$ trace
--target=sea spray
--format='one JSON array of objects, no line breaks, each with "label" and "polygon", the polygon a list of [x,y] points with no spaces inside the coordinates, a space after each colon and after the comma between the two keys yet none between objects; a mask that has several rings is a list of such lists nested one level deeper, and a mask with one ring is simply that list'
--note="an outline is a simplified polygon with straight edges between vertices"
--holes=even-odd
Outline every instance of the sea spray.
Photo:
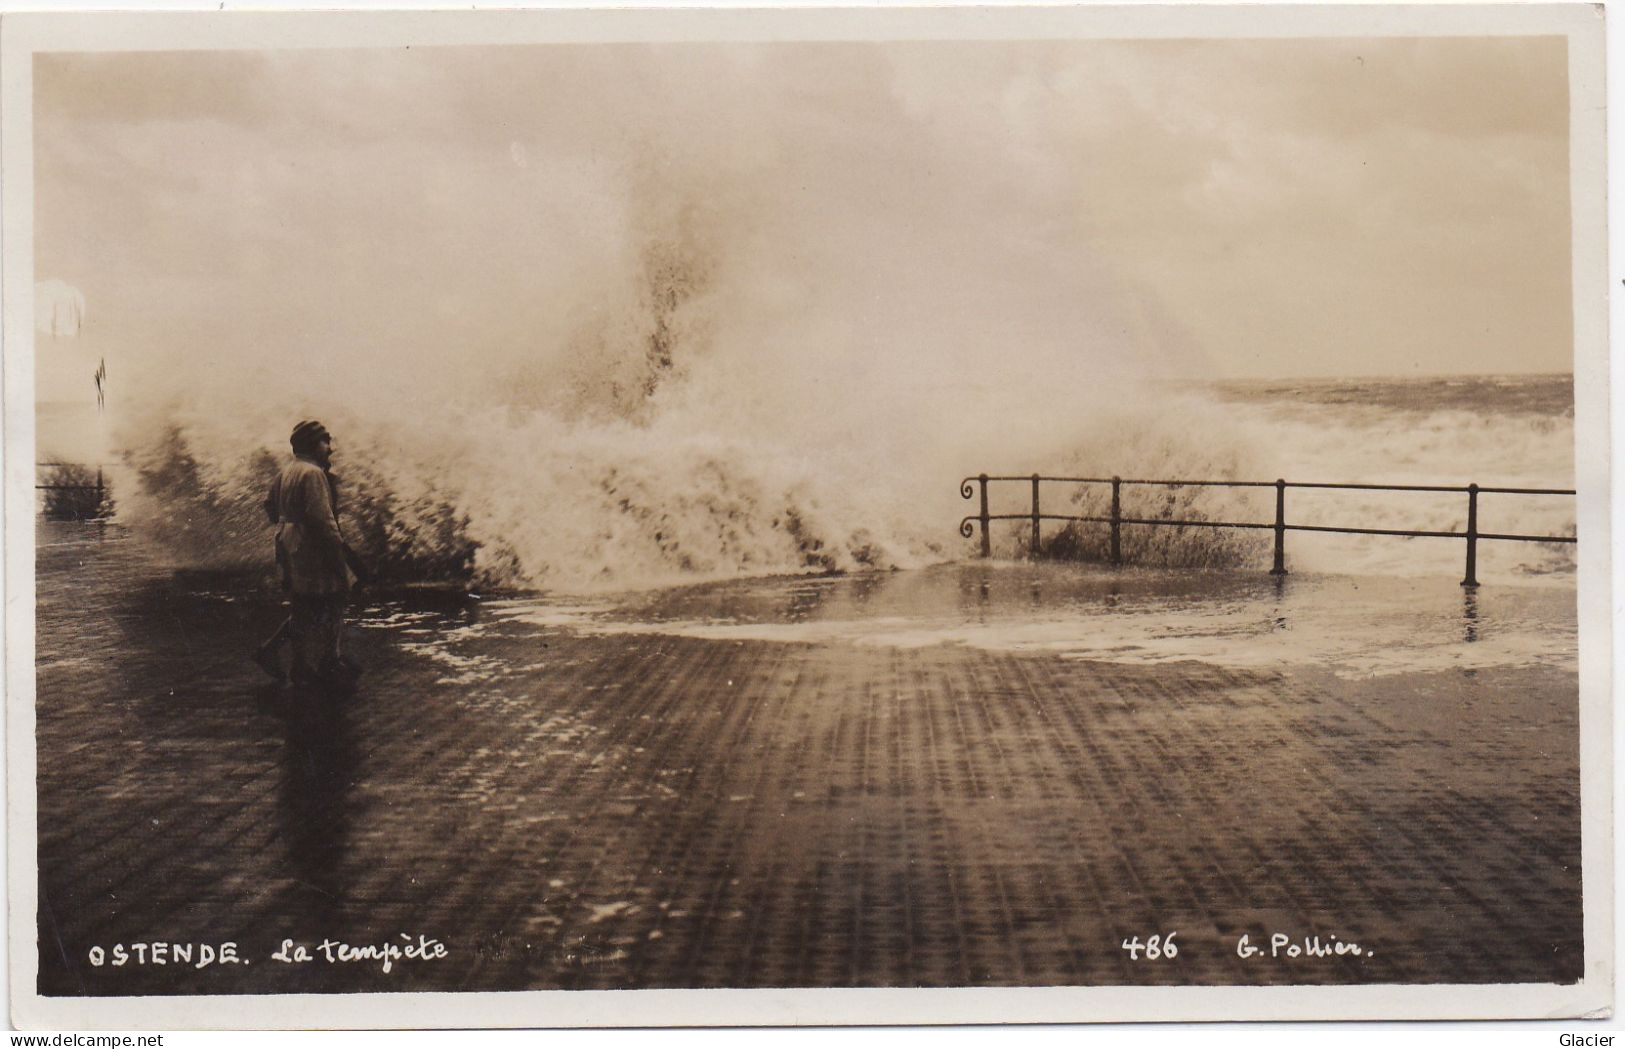
[{"label": "sea spray", "polygon": [[[1157,378],[1206,379],[1200,332],[1181,331],[1131,270],[1105,260],[1067,129],[1120,111],[1114,97],[1052,73],[1060,55],[998,57],[1000,91],[945,91],[937,45],[880,48],[734,45],[289,53],[199,66],[197,83],[262,90],[264,102],[207,131],[168,121],[119,121],[121,152],[166,158],[182,136],[194,184],[231,190],[200,196],[186,232],[212,260],[206,272],[170,273],[154,243],[126,242],[135,304],[89,300],[117,382],[108,403],[120,517],[160,544],[174,564],[269,565],[269,534],[258,506],[297,419],[319,417],[335,432],[345,526],[385,577],[585,591],[770,573],[905,567],[976,553],[954,528],[972,507],[959,497],[959,478],[984,471],[1192,477],[1321,475],[1357,463],[1361,480],[1494,481],[1482,469],[1517,475],[1523,451],[1488,401],[1473,461],[1459,459],[1454,438],[1478,423],[1456,412],[1417,428],[1320,410],[1298,417],[1258,401],[1196,409],[1165,396]],[[1140,527],[1124,531],[1125,555],[1181,563],[1246,561],[1257,534]],[[1378,541],[1318,562],[1320,541],[1293,534],[1288,563],[1344,571],[1417,563],[1403,541]],[[1269,518],[1248,493],[1187,489],[1145,515]],[[126,54],[90,70],[110,84],[154,58]],[[1334,512],[1293,491],[1289,514],[1330,521]],[[1570,422],[1532,441],[1539,454],[1562,448]],[[1073,551],[1098,557],[1100,531],[1077,530]],[[1423,519],[1455,522],[1461,502],[1427,509]],[[1054,505],[1098,508],[1098,487]],[[1004,529],[996,553],[1020,554],[1016,529]],[[355,114],[391,114],[361,135]],[[1347,512],[1361,524],[1375,502]]]},{"label": "sea spray", "polygon": [[[1166,385],[1142,390],[1132,409],[1098,414],[1093,429],[1070,453],[996,472],[1022,473],[1035,465],[1044,476],[1101,478],[1094,484],[1047,482],[1041,488],[1041,509],[1049,515],[1108,518],[1112,507],[1110,479],[1262,482],[1266,487],[1235,488],[1124,483],[1119,490],[1122,517],[1160,521],[1272,523],[1276,477],[1302,483],[1467,486],[1564,489],[1572,485],[1572,382],[1567,375]],[[1296,525],[1465,533],[1466,493],[1288,488],[1285,494],[1286,520]],[[1450,538],[1326,534],[1288,531],[1285,550],[1290,571],[1428,577],[1463,573],[1464,543]],[[1272,537],[1267,529],[1224,529],[1198,525],[1122,525],[1118,550],[1126,564],[1219,567],[1270,566]],[[1479,496],[1479,530],[1507,534],[1573,536],[1575,501],[1570,496],[1484,493]],[[1498,582],[1535,582],[1573,576],[1574,545],[1483,540],[1479,545],[1479,577]],[[1105,562],[1110,558],[1110,526],[1101,521],[1043,521],[1038,553],[1045,558]],[[1024,519],[993,524],[994,556],[1025,557],[1031,553],[1031,524]],[[1030,510],[1030,484],[1020,480],[991,485],[992,513],[1020,515]]]},{"label": "sea spray", "polygon": [[[1537,487],[1568,483],[1561,460],[1572,431],[1563,418],[1454,411],[1404,414],[1362,406],[1303,416],[1299,403],[1219,403],[1194,394],[1173,396],[1146,388],[1134,403],[1157,411],[1097,408],[1072,421],[1064,443],[1005,459],[961,447],[952,461],[890,437],[893,456],[906,452],[919,475],[890,474],[857,443],[784,444],[766,435],[749,442],[667,397],[646,422],[524,413],[447,412],[408,428],[339,411],[341,496],[347,530],[387,579],[477,581],[485,585],[594,590],[760,574],[913,566],[975,554],[975,542],[959,540],[951,524],[977,510],[953,489],[967,472],[1039,470],[1049,476],[1312,481],[1415,484],[1466,482]],[[193,418],[130,460],[142,473],[137,518],[186,564],[265,564],[265,529],[256,509],[265,482],[283,457],[278,434],[238,459],[192,453],[184,433],[207,445],[221,436]],[[1288,489],[1288,520],[1301,524],[1451,531],[1465,529],[1465,497],[1457,493],[1322,492]],[[1459,572],[1461,541],[1291,533],[1286,547],[1291,570],[1413,575]],[[1129,564],[1267,567],[1268,531],[1140,525],[1123,527],[1120,550]],[[1124,485],[1122,515],[1150,519],[1269,522],[1274,490]],[[1573,532],[1572,498],[1482,495],[1481,529],[1564,536]],[[1480,545],[1481,575],[1491,579],[1532,579],[1573,573],[1573,547],[1485,542]],[[1043,555],[1104,562],[1110,532],[1105,524],[1044,522]],[[1044,485],[1045,512],[1102,517],[1109,511],[1110,485]],[[1026,557],[1030,529],[1021,521],[994,525],[995,556]],[[1031,503],[1025,482],[993,486],[994,513],[1024,513]]]},{"label": "sea spray", "polygon": [[[1568,374],[1227,384],[1214,391],[1228,405],[1234,438],[1255,448],[1272,466],[1274,475],[1302,482],[1568,489],[1574,486],[1573,379]],[[1465,533],[1468,496],[1462,493],[1290,490],[1287,495],[1287,520],[1308,525]],[[1288,533],[1288,565],[1299,570],[1390,575],[1462,574],[1466,544],[1456,539],[1294,533]],[[1576,517],[1574,496],[1485,494],[1479,497],[1479,530],[1505,534],[1574,536]],[[1488,540],[1478,546],[1480,580],[1528,582],[1573,579],[1576,546]]]},{"label": "sea spray", "polygon": [[[467,177],[494,187],[445,227],[417,217],[425,259],[448,259],[435,286],[396,273],[396,260],[362,255],[328,262],[329,282],[306,285],[293,257],[271,256],[300,325],[272,343],[249,316],[225,345],[189,335],[127,364],[116,442],[142,489],[120,512],[181,564],[267,562],[258,505],[294,421],[319,417],[335,435],[345,526],[386,578],[453,578],[489,585],[593,590],[752,574],[906,567],[959,556],[957,478],[995,462],[1035,463],[1078,447],[1107,406],[1132,401],[1148,376],[1196,372],[1197,348],[1157,322],[1142,293],[1102,266],[1064,180],[1040,177],[1027,150],[992,146],[977,164],[964,164],[965,137],[980,130],[889,85],[905,71],[883,52],[776,51],[772,77],[751,52],[663,50],[659,62],[610,63],[628,77],[603,79],[605,53],[563,53],[561,71],[581,61],[589,84],[638,99],[601,122],[565,106],[540,138],[502,145],[503,180],[484,166]],[[410,77],[444,59],[415,55],[381,62]],[[525,264],[492,268],[480,253],[481,236]],[[260,144],[267,132],[249,125],[232,133]],[[337,103],[306,118],[343,121]],[[220,330],[213,315],[195,318],[197,332]],[[515,184],[533,192],[516,207]]]},{"label": "sea spray", "polygon": [[[1111,515],[1112,476],[1130,480],[1119,487],[1119,513],[1124,519],[1179,522],[1258,521],[1265,502],[1256,489],[1133,483],[1147,481],[1250,480],[1264,472],[1263,461],[1252,444],[1238,438],[1230,408],[1203,395],[1145,387],[1134,402],[1095,413],[1080,441],[1038,464],[1040,473],[1050,477],[1096,479],[1089,483],[1058,481],[1040,484],[1041,511],[1067,517],[1107,518]],[[1119,526],[1118,554],[1126,564],[1195,567],[1230,567],[1256,560],[1265,546],[1257,532],[1192,525],[1126,525]],[[1038,555],[1052,559],[1106,562],[1111,558],[1111,529],[1105,521],[1041,522]],[[995,552],[1020,558],[1032,554],[1031,529],[1022,521],[1000,530]],[[1006,482],[1002,509],[1019,513],[1031,493],[1028,484]]]}]

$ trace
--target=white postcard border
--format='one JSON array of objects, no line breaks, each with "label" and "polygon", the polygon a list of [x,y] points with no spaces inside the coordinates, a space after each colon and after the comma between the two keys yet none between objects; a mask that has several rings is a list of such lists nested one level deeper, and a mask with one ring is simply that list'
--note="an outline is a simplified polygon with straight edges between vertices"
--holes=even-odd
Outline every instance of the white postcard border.
[{"label": "white postcard border", "polygon": [[[984,1023],[993,1022],[1538,1018],[1593,1015],[1612,1006],[1614,874],[1611,679],[1610,488],[1602,13],[1593,5],[1306,6],[1261,4],[1244,7],[1189,5],[912,8],[269,13],[209,12],[0,15],[0,169],[4,185],[3,241],[6,546],[6,644],[10,973],[14,1023],[21,1028],[134,1029],[402,1028]],[[46,998],[34,992],[38,958],[34,718],[32,175],[30,54],[51,51],[392,47],[564,42],[1094,38],[1292,38],[1366,35],[1565,35],[1570,41],[1571,171],[1574,293],[1576,474],[1579,547],[1581,746],[1586,976],[1578,985],[1282,987],[1140,987],[967,989],[539,991],[534,992],[204,996],[165,998]]]}]

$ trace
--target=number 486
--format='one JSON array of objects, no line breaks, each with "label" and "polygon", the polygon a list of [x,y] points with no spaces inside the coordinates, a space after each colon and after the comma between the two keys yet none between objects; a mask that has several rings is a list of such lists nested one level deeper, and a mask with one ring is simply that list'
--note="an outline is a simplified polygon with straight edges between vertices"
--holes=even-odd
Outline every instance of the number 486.
[{"label": "number 486", "polygon": [[1139,960],[1142,950],[1146,959],[1155,961],[1164,958],[1174,959],[1178,954],[1178,948],[1174,941],[1177,930],[1164,935],[1152,935],[1143,945],[1138,936],[1128,940],[1124,940],[1120,947],[1129,953],[1130,960]]}]

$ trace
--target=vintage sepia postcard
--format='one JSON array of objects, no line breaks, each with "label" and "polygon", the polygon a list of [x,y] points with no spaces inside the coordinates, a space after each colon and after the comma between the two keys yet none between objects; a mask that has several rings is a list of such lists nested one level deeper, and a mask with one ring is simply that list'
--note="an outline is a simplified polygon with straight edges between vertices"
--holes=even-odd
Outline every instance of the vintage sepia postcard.
[{"label": "vintage sepia postcard", "polygon": [[1200,6],[5,15],[2,19],[7,678],[11,1016],[20,1028],[635,1026],[1603,1016],[1614,1002],[1602,11],[1566,4],[1428,7]]}]

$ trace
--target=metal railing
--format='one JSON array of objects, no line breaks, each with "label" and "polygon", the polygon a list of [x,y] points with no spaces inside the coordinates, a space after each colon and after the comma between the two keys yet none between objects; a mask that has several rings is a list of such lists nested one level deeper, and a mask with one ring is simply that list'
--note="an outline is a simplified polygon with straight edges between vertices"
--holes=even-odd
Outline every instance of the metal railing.
[{"label": "metal railing", "polygon": [[[51,504],[51,496],[47,495],[46,515],[77,518],[102,516],[107,506],[109,487],[106,482],[102,464],[96,464],[96,483],[66,483],[58,482],[36,483],[34,490],[49,493],[83,493],[86,497],[82,503],[68,498],[53,508]],[[35,466],[68,471],[83,470],[88,474],[89,464],[84,464],[56,461],[37,462]]]},{"label": "metal railing", "polygon": [[[1478,529],[1478,497],[1482,494],[1545,495],[1574,496],[1576,490],[1482,486],[1417,485],[1259,481],[1163,480],[1149,479],[1048,477],[1037,474],[992,476],[983,474],[963,479],[960,489],[962,498],[971,499],[980,494],[980,513],[962,518],[959,531],[964,538],[974,537],[979,522],[981,530],[981,557],[991,557],[990,522],[998,520],[1031,520],[1030,555],[1036,557],[1040,547],[1040,523],[1045,520],[1110,524],[1109,561],[1121,565],[1121,528],[1125,525],[1253,529],[1272,530],[1274,535],[1272,575],[1285,575],[1285,535],[1287,531],[1461,539],[1466,540],[1466,568],[1462,586],[1476,588],[1477,544],[1482,540],[1575,544],[1577,537],[1483,532]],[[1285,509],[1288,488],[1443,493],[1464,493],[1468,496],[1466,532],[1328,526],[1287,523]],[[1120,504],[1123,486],[1253,488],[1275,489],[1275,514],[1273,522],[1250,522],[1124,517]],[[1110,516],[1042,513],[1040,490],[1041,483],[1111,486]],[[989,510],[988,485],[1008,482],[1031,483],[1031,512],[993,515]]]}]

